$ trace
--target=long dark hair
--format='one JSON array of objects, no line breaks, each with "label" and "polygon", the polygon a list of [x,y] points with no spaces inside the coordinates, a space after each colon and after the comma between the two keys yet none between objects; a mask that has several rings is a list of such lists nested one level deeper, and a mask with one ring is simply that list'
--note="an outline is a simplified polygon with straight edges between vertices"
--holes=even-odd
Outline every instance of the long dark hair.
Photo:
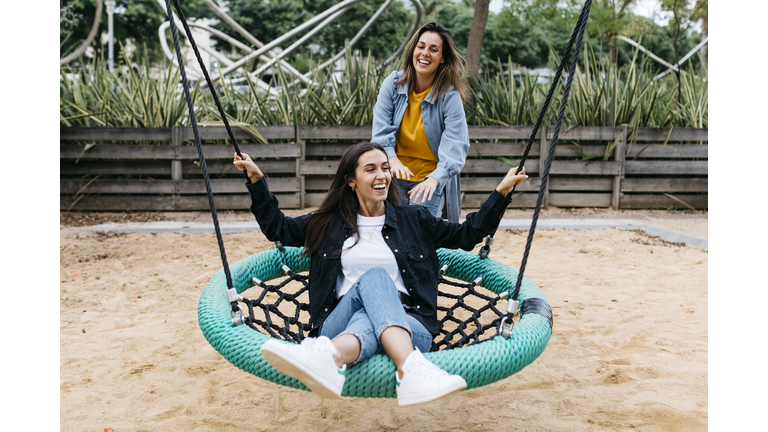
[{"label": "long dark hair", "polygon": [[394,83],[398,85],[407,84],[410,90],[416,89],[416,72],[413,63],[413,54],[421,35],[426,32],[434,32],[441,37],[443,46],[442,51],[444,63],[438,65],[433,84],[433,96],[437,98],[447,93],[452,85],[465,99],[469,93],[462,79],[465,71],[464,58],[455,46],[451,32],[444,26],[436,22],[430,22],[421,27],[414,35],[410,41],[404,57],[403,69],[404,73],[399,80]]},{"label": "long dark hair", "polygon": [[[358,232],[357,218],[359,203],[356,193],[348,186],[348,181],[355,178],[359,159],[363,154],[376,149],[387,155],[384,149],[380,144],[369,142],[361,142],[348,148],[341,159],[330,189],[316,212],[313,212],[308,223],[305,241],[305,250],[303,255],[309,257],[319,249],[325,237],[328,226],[335,215],[339,214],[357,236]],[[398,205],[399,196],[396,184],[393,180],[389,186],[387,200],[391,205]]]}]

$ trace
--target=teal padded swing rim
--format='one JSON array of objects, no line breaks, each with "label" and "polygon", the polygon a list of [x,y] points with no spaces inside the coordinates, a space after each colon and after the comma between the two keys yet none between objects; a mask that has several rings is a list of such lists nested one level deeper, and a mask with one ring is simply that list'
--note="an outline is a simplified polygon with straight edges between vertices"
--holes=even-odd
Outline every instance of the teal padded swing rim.
[{"label": "teal padded swing rim", "polygon": [[[468,389],[482,386],[498,381],[518,372],[531,363],[543,352],[551,335],[550,322],[539,314],[530,313],[522,316],[508,339],[498,336],[490,340],[461,348],[425,353],[428,360],[450,373],[460,375],[467,381]],[[231,307],[226,296],[226,280],[223,269],[213,276],[201,294],[198,309],[198,321],[203,334],[212,346],[233,365],[249,373],[278,384],[304,390],[308,390],[302,383],[273,369],[260,354],[260,346],[272,337],[244,326],[233,326],[230,314]],[[445,276],[469,282],[484,274],[483,282],[479,285],[497,294],[514,289],[519,272],[490,258],[480,259],[476,254],[459,250],[437,249],[440,265],[451,262]],[[267,281],[284,276],[281,266],[283,261],[296,273],[308,271],[310,259],[302,257],[303,248],[286,247],[284,255],[276,249],[261,252],[239,260],[230,266],[233,285],[240,294],[250,288],[252,276]],[[348,368],[342,396],[357,397],[396,397],[395,382],[396,367],[387,355],[377,354],[361,363]],[[537,298],[547,301],[541,290],[524,276],[518,299],[523,306],[526,299]]]}]

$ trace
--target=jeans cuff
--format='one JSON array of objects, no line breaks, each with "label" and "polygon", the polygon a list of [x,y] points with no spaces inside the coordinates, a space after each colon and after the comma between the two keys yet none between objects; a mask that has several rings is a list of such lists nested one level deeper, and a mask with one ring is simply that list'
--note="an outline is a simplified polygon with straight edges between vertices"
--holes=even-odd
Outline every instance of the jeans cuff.
[{"label": "jeans cuff", "polygon": [[381,341],[381,335],[383,331],[390,327],[395,326],[400,327],[404,329],[408,332],[410,337],[412,338],[412,332],[407,322],[387,321],[379,327],[375,328],[375,332],[377,340],[380,345]]},{"label": "jeans cuff", "polygon": [[[356,337],[360,344],[360,352],[357,359],[352,363],[348,365],[351,366],[359,363],[365,360],[373,355],[378,349],[379,345],[378,340],[372,332],[356,333],[348,332],[344,332],[340,333],[337,337],[348,334]],[[367,349],[366,348],[373,343],[374,347],[373,350]]]}]

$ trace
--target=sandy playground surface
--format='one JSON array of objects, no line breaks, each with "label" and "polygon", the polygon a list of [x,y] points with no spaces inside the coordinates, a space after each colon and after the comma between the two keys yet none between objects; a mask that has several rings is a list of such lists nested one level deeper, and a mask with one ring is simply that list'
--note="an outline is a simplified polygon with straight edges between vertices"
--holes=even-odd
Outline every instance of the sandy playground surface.
[{"label": "sandy playground surface", "polygon": [[[583,231],[537,231],[526,274],[541,287],[553,308],[555,322],[552,337],[542,356],[521,372],[499,382],[428,403],[399,408],[395,399],[361,399],[323,400],[313,394],[263,381],[232,366],[207,343],[197,324],[197,302],[204,285],[222,267],[214,234],[79,234],[61,238],[60,281],[60,422],[62,431],[174,431],[178,430],[227,431],[358,431],[603,430],[676,431],[707,430],[708,415],[707,251],[670,244],[638,233],[613,230]],[[230,263],[272,246],[259,232],[223,236]],[[490,257],[518,268],[527,233],[499,232]],[[707,216],[681,217],[655,222],[656,226],[706,237]]]}]

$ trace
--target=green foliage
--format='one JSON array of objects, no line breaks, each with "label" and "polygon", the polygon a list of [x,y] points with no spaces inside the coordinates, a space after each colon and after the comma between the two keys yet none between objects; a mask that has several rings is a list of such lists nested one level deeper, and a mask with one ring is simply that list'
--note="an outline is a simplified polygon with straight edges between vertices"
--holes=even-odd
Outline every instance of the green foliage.
[{"label": "green foliage", "polygon": [[[626,125],[633,129],[640,127],[708,127],[708,84],[706,78],[695,75],[691,68],[681,76],[681,98],[677,100],[677,78],[672,74],[654,82],[654,72],[647,61],[639,62],[635,51],[632,63],[621,67],[612,64],[604,57],[601,61],[587,45],[587,61],[579,63],[566,110],[564,123],[569,126],[613,126]],[[310,78],[317,84],[309,87],[293,86],[290,78],[277,67],[277,97],[271,97],[248,79],[246,87],[230,85],[218,88],[229,122],[247,130],[258,140],[263,142],[253,126],[306,124],[313,125],[371,125],[374,106],[382,83],[394,66],[378,70],[373,56],[362,57],[347,50],[344,75],[325,71],[317,72]],[[60,123],[65,126],[100,126],[163,127],[188,124],[187,106],[180,90],[178,69],[174,68],[154,77],[150,74],[146,54],[137,69],[122,67],[109,74],[100,60],[93,62],[72,80],[61,74]],[[526,74],[516,78],[500,73],[490,77],[482,77],[473,91],[473,102],[464,101],[469,125],[531,125],[535,122],[549,86]],[[199,123],[203,125],[221,125],[221,120],[210,93],[195,86],[192,93]],[[560,84],[544,120],[544,124],[554,124],[563,89]],[[503,70],[500,61],[496,67]],[[514,65],[508,61],[507,69]]]},{"label": "green foliage", "polygon": [[[119,67],[112,73],[106,71],[106,63],[103,58],[96,58],[88,65],[69,75],[62,69],[60,84],[60,123],[64,126],[107,127],[166,127],[189,124],[186,100],[182,96],[179,70],[175,68],[166,70],[158,77],[151,77],[147,51],[142,49],[141,62],[135,67]],[[202,97],[196,84],[191,91],[193,103],[198,104]],[[127,64],[133,64],[132,59],[126,55],[124,59]]]}]

